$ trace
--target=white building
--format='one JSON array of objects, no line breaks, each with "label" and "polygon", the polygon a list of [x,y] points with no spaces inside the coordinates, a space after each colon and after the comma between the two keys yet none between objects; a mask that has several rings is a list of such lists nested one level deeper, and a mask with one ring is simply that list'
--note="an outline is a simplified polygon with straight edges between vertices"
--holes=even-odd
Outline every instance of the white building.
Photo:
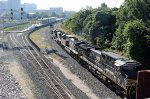
[{"label": "white building", "polygon": [[[18,19],[16,20],[21,19],[21,0],[8,0],[8,12],[10,12],[10,17],[14,18],[12,19]],[[13,14],[14,15],[11,14],[12,12]]]},{"label": "white building", "polygon": [[8,0],[8,9],[20,10],[21,6],[21,0]]},{"label": "white building", "polygon": [[6,1],[0,1],[0,13],[2,13],[6,11],[7,11],[8,7],[7,3],[8,5],[8,2]]},{"label": "white building", "polygon": [[50,8],[49,10],[51,15],[53,12],[59,15],[62,13],[63,13],[63,8],[61,7],[53,7],[55,8]]},{"label": "white building", "polygon": [[23,5],[22,3],[22,6],[25,12],[28,13],[35,13],[37,9],[37,5],[33,3],[32,4],[28,3],[24,3]]}]

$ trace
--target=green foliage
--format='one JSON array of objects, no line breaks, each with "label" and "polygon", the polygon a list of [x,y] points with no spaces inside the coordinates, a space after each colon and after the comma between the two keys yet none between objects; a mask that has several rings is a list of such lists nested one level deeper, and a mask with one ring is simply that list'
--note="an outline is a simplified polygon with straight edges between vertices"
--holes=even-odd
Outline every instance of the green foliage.
[{"label": "green foliage", "polygon": [[148,32],[146,25],[145,27],[145,23],[140,20],[133,20],[135,21],[131,21],[126,24],[123,33],[126,37],[127,39],[127,43],[125,45],[125,50],[128,54],[129,55],[133,58],[141,61],[146,58],[148,58],[148,55],[150,50],[150,46],[148,46],[150,43],[146,41],[148,40],[147,39],[146,36],[150,34],[149,30]]},{"label": "green foliage", "polygon": [[[69,19],[65,22],[65,26],[72,32],[74,32],[80,35],[84,35],[84,37],[88,40],[90,40],[93,44],[102,45],[108,44],[104,42],[106,40],[110,42],[112,41],[113,34],[115,30],[115,22],[116,20],[115,15],[112,14],[113,10],[109,8],[108,8],[106,4],[102,4],[102,6],[96,9],[92,9],[91,7],[86,7],[86,8],[81,10],[77,13],[70,19]],[[97,44],[97,36],[100,40],[101,39],[102,42],[98,42],[101,44]]]},{"label": "green foliage", "polygon": [[125,0],[125,7],[128,12],[128,18],[133,19],[141,19],[145,21],[146,20],[150,19],[150,0]]},{"label": "green foliage", "polygon": [[113,37],[113,38],[112,42],[113,40],[112,45],[112,49],[119,50],[119,51],[123,51],[125,49],[125,45],[124,44],[126,43],[126,39],[125,35],[122,34],[124,33],[122,33],[124,25],[119,25],[119,26],[115,33]]},{"label": "green foliage", "polygon": [[150,0],[125,0],[124,5],[119,8],[108,8],[106,4],[101,4],[101,7],[100,7],[93,9],[90,7],[85,7],[87,8],[81,10],[77,13],[70,19],[69,19],[64,23],[65,25],[70,31],[75,33],[79,35],[83,35],[86,39],[94,44],[110,49],[111,48],[115,50],[121,51],[130,57],[135,59],[140,62],[144,63],[144,60],[146,60],[150,59],[150,8]]},{"label": "green foliage", "polygon": [[118,50],[126,52],[126,54],[132,58],[133,58],[143,63],[145,59],[150,59],[150,52],[149,54],[150,48],[150,7],[150,1],[146,0],[125,0],[124,4],[119,10],[116,15],[117,20],[116,22],[116,26],[117,28],[113,37],[112,48]]}]

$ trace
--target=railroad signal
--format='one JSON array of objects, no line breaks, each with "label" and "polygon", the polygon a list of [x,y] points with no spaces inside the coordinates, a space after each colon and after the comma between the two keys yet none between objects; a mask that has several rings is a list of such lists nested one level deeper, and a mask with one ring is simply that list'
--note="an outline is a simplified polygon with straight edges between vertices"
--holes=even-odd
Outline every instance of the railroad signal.
[{"label": "railroad signal", "polygon": [[13,15],[13,12],[11,12],[11,15]]},{"label": "railroad signal", "polygon": [[13,18],[13,9],[11,9],[11,21]]},{"label": "railroad signal", "polygon": [[23,9],[23,8],[21,8],[21,19],[22,21]]},{"label": "railroad signal", "polygon": [[23,11],[23,8],[21,8],[21,11]]},{"label": "railroad signal", "polygon": [[11,15],[13,15],[13,9],[11,9]]}]

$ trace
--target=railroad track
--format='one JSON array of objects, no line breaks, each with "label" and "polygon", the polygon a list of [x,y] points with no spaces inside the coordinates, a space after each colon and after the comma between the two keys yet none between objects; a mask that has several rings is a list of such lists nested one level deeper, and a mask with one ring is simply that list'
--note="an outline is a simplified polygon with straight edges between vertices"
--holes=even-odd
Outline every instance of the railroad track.
[{"label": "railroad track", "polygon": [[51,67],[49,66],[54,64],[50,64],[49,60],[45,58],[42,54],[37,51],[37,50],[32,44],[29,40],[28,37],[29,33],[25,33],[21,35],[17,36],[17,34],[16,33],[12,33],[10,34],[9,35],[9,41],[12,42],[12,45],[20,50],[21,54],[35,67],[33,68],[39,69],[40,73],[40,74],[43,78],[45,80],[46,84],[55,94],[58,99],[77,99],[74,96],[63,83],[50,68]]}]

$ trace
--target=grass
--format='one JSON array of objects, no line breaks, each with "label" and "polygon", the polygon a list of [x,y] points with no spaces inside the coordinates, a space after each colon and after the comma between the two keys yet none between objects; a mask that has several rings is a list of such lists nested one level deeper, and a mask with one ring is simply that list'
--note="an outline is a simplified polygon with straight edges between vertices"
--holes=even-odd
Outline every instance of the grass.
[{"label": "grass", "polygon": [[41,29],[40,29],[36,31],[34,31],[34,32],[30,34],[30,39],[40,48],[50,48],[50,43],[49,45],[46,41],[45,43],[44,36],[41,34],[45,32],[44,30],[47,28],[43,28]]},{"label": "grass", "polygon": [[16,26],[12,27],[4,28],[4,31],[12,31],[19,30],[23,30],[28,27],[28,26],[32,24],[36,24],[40,22],[36,21],[32,21],[30,22],[29,20],[28,22],[22,23]]},{"label": "grass", "polygon": [[[41,34],[45,32],[46,32],[47,27],[46,27],[44,28],[43,28],[33,32],[33,33],[30,34],[30,39],[40,48],[51,48],[51,46],[50,42],[45,42],[44,38],[45,39],[47,39],[43,37],[45,36]],[[53,58],[59,60],[63,60],[61,57],[54,52],[53,54],[53,52],[49,55]]]},{"label": "grass", "polygon": [[29,23],[29,22],[21,24],[20,24],[16,26],[12,27],[5,28],[4,31],[11,31],[18,30],[22,30],[28,27]]}]

